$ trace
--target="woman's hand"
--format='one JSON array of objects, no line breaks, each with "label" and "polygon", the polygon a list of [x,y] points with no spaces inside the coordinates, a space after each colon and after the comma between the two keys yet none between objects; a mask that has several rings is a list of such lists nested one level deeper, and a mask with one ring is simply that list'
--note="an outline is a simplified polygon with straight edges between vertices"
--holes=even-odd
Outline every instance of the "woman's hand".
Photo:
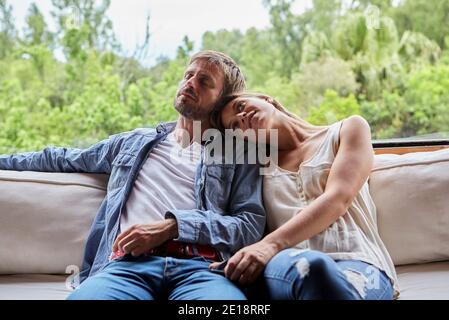
[{"label": "woman's hand", "polygon": [[[276,246],[266,241],[262,240],[252,245],[245,247],[240,250],[230,258],[224,270],[225,276],[232,281],[237,281],[242,285],[253,283],[263,271],[266,265],[277,252]],[[211,269],[216,269],[220,263],[217,262],[212,264],[208,267]]]}]

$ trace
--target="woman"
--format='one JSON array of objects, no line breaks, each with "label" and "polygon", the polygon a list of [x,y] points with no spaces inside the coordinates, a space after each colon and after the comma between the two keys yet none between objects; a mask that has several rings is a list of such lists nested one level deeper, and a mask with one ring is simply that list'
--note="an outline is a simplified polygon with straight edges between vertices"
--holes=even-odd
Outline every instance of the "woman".
[{"label": "woman", "polygon": [[[360,116],[353,116],[329,126],[321,127],[315,126],[291,114],[275,100],[265,95],[244,93],[227,97],[220,115],[216,117],[216,124],[223,129],[266,129],[267,137],[273,129],[278,131],[278,163],[270,165],[269,173],[264,176],[264,201],[267,212],[268,234],[260,241],[237,252],[227,263],[224,272],[227,277],[244,285],[252,283],[263,273],[262,281],[268,290],[270,299],[392,299],[399,295],[394,265],[378,233],[376,222],[376,211],[367,183],[373,161],[370,128],[367,122]],[[219,264],[213,263],[211,269],[217,268]]]}]

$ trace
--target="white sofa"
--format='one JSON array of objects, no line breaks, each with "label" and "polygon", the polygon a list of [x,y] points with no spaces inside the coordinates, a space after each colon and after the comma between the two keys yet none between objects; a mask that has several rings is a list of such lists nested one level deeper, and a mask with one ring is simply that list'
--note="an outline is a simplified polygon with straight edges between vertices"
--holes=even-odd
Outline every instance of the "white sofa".
[{"label": "white sofa", "polygon": [[[107,175],[0,171],[0,299],[63,299],[71,292],[66,283],[80,267],[85,242],[94,216],[106,194]],[[375,157],[375,166],[369,181],[372,195],[377,207],[377,219],[379,231],[396,265],[401,292],[400,299],[449,299],[449,149],[434,152],[414,153],[403,155],[379,155]]]}]

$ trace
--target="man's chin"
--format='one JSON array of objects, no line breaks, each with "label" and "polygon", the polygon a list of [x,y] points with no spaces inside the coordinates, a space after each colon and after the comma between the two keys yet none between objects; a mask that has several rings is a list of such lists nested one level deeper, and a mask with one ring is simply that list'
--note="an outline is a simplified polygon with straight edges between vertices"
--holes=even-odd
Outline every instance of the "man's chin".
[{"label": "man's chin", "polygon": [[195,107],[185,104],[175,104],[175,108],[179,114],[188,119],[194,121],[203,121],[207,119],[208,118],[208,114],[203,114],[202,112],[198,112]]}]

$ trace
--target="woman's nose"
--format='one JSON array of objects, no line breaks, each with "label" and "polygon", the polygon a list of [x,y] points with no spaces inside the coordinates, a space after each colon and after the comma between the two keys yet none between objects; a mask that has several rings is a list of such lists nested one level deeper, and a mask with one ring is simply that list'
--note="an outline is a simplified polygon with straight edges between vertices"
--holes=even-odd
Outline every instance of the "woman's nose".
[{"label": "woman's nose", "polygon": [[237,113],[237,117],[240,124],[245,125],[246,112],[242,112],[238,114]]}]

